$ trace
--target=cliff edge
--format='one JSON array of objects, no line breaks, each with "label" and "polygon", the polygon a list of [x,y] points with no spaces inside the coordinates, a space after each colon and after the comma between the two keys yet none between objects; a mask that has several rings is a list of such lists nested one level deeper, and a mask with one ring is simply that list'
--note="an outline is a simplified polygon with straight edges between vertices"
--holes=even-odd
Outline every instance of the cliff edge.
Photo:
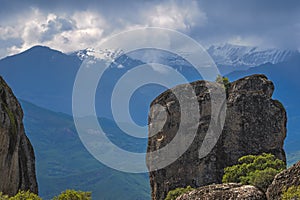
[{"label": "cliff edge", "polygon": [[31,192],[38,193],[38,187],[36,179],[35,166],[35,158],[32,146],[30,142],[25,134],[22,119],[23,121],[23,112],[19,103],[12,91],[3,79],[0,77],[0,150],[0,192],[12,196],[16,194],[20,190],[30,190]]},{"label": "cliff edge", "polygon": [[[223,168],[230,166],[235,165],[240,157],[251,154],[256,155],[263,153],[271,153],[281,160],[286,161],[285,153],[283,147],[284,140],[286,136],[286,111],[280,102],[272,99],[274,88],[274,84],[263,75],[252,75],[232,82],[227,91],[225,123],[221,133],[211,151],[204,157],[199,157],[199,151],[204,140],[211,118],[212,120],[211,111],[213,104],[211,100],[210,88],[224,87],[222,85],[204,81],[197,81],[190,84],[186,84],[175,87],[183,96],[187,87],[192,86],[195,92],[199,106],[194,107],[199,109],[200,116],[199,123],[193,125],[198,127],[194,140],[187,150],[174,162],[164,168],[149,172],[152,196],[152,200],[163,200],[169,191],[179,187],[185,187],[189,185],[195,188],[207,185],[221,183],[223,174]],[[147,160],[148,168],[157,159],[149,154],[158,150],[167,145],[175,136],[179,126],[181,113],[179,101],[170,89],[160,95],[152,102],[149,117],[149,135]],[[155,129],[150,128],[161,121],[162,106],[167,114],[166,120],[162,129],[156,134]],[[185,134],[189,134],[189,127],[186,127]]]}]

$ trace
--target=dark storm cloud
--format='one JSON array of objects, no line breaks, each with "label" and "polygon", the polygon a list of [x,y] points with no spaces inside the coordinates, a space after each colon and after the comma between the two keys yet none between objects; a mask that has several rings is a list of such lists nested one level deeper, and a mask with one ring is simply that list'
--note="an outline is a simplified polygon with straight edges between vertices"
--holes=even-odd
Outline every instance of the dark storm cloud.
[{"label": "dark storm cloud", "polygon": [[72,30],[76,28],[74,24],[75,23],[71,21],[63,18],[61,18],[57,17],[59,18],[49,20],[47,23],[41,26],[47,30],[42,34],[41,39],[42,42],[51,40],[54,36],[56,34],[61,32],[66,31]]},{"label": "dark storm cloud", "polygon": [[29,0],[25,1],[11,0],[1,0],[0,12],[0,16],[4,16],[3,17],[17,13],[23,12],[33,7],[35,7],[45,11],[54,12],[62,12],[69,13],[80,10],[85,10],[89,9],[96,10],[100,12],[104,12],[106,14],[110,16],[119,15],[119,14],[124,15],[139,11],[141,9],[147,9],[148,4],[155,4],[161,1],[132,0],[128,0],[124,1],[120,0],[92,0],[88,1],[84,0],[53,0],[49,1],[45,0]]},{"label": "dark storm cloud", "polygon": [[237,36],[248,38],[257,38],[257,40],[262,40],[263,45],[286,47],[299,48],[300,44],[299,32],[300,32],[299,26],[300,20],[300,2],[295,0],[285,1],[273,0],[257,1],[259,0],[245,1],[234,0],[228,1],[218,1],[203,1],[199,2],[199,6],[205,11],[208,19],[207,25],[203,28],[195,28],[192,34],[193,36],[203,40],[207,40],[209,42],[216,40],[221,40],[225,41],[232,37]]}]

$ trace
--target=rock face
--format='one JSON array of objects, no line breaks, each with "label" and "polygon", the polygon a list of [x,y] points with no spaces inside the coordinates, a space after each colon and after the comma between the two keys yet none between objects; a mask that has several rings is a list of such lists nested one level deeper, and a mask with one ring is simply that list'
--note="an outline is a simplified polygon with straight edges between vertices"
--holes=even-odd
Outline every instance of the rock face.
[{"label": "rock face", "polygon": [[237,184],[238,183],[230,183],[226,184],[218,184],[206,186],[201,187],[195,190],[183,195],[179,196],[176,200],[228,200],[266,200],[266,197],[264,193],[255,187],[254,186]]},{"label": "rock face", "polygon": [[[174,87],[178,90],[183,92],[182,96],[188,85],[192,86],[195,92],[199,106],[200,118],[198,123],[187,126],[185,134],[189,135],[190,127],[194,126],[198,127],[194,140],[187,150],[173,163],[161,169],[153,170],[151,166],[159,156],[154,157],[151,153],[166,146],[175,136],[179,126],[181,113],[179,103],[174,94],[169,90],[160,95],[152,102],[149,117],[149,137],[147,153],[147,163],[150,173],[150,182],[153,200],[163,200],[169,191],[179,187],[185,187],[189,185],[195,188],[215,183],[222,183],[223,168],[236,164],[239,157],[251,154],[256,155],[264,152],[273,154],[281,160],[286,161],[285,153],[283,149],[284,140],[286,136],[286,113],[284,108],[280,102],[271,98],[274,90],[274,84],[263,75],[253,75],[233,82],[228,90],[227,99],[225,105],[227,105],[225,121],[224,126],[219,137],[205,139],[206,134],[209,129],[210,120],[213,119],[211,115],[212,106],[216,106],[211,101],[211,88],[217,88],[222,86],[218,84],[200,81]],[[207,145],[203,141],[207,142],[211,141],[216,143],[207,155],[201,157],[201,145]],[[163,128],[156,134],[157,130],[153,126],[160,123],[164,123]],[[165,121],[161,117],[162,107],[166,110],[167,116]],[[213,123],[218,124],[215,120]]]},{"label": "rock face", "polygon": [[267,192],[267,196],[269,200],[281,200],[282,192],[285,189],[287,189],[292,186],[300,186],[300,162],[298,162],[288,169],[283,171],[277,175],[276,176],[273,181],[271,185],[268,188]]},{"label": "rock face", "polygon": [[14,95],[11,90],[2,78],[0,76],[0,122],[1,120],[0,129],[0,191],[11,196],[16,194],[20,190],[29,190],[35,193],[38,193],[38,188],[36,179],[35,168],[35,159],[34,152],[32,146],[30,142],[25,134],[22,120],[23,118],[23,112],[19,103]]}]

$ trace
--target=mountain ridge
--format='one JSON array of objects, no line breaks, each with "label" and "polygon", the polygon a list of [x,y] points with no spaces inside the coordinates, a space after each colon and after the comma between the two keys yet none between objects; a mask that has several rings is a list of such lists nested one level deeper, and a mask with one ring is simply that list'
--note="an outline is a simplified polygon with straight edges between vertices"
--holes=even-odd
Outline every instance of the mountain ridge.
[{"label": "mountain ridge", "polygon": [[[88,191],[92,191],[93,198],[98,199],[103,199],[112,200],[121,198],[130,200],[135,199],[149,199],[149,187],[147,174],[128,174],[114,170],[104,165],[94,158],[85,148],[81,142],[75,127],[72,116],[62,113],[55,112],[35,105],[28,101],[20,100],[22,106],[24,111],[24,123],[27,134],[31,141],[36,153],[36,162],[37,178],[39,185],[40,196],[47,200],[67,189],[74,189]],[[101,123],[112,132],[116,131],[116,127],[112,126],[107,120]],[[134,144],[132,149],[139,145]],[[126,140],[123,144],[125,147]],[[128,190],[131,191],[129,195]]]},{"label": "mountain ridge", "polygon": [[263,48],[252,46],[246,46],[234,45],[226,43],[226,44],[218,46],[212,45],[207,50],[209,54],[210,54],[217,64],[221,65],[232,66],[245,66],[252,67],[261,65],[269,62],[274,64],[285,61],[295,56],[299,56],[300,52],[297,50],[286,49],[270,48]]},{"label": "mountain ridge", "polygon": [[[8,59],[4,59],[0,60],[0,73],[5,79],[11,87],[18,98],[31,102],[36,105],[58,112],[62,112],[71,115],[72,113],[72,108],[71,106],[73,85],[77,71],[80,66],[82,61],[75,55],[67,55],[58,51],[52,50],[47,47],[37,45],[36,50],[40,48],[48,54],[47,59],[39,61],[39,57],[30,51],[26,54],[22,54],[21,59],[18,54]],[[300,56],[280,63],[274,64],[268,63],[255,67],[251,67],[250,69],[231,67],[234,71],[226,74],[232,82],[238,78],[256,73],[264,73],[271,79],[278,88],[275,92],[275,97],[281,99],[287,108],[289,120],[288,127],[289,132],[286,147],[290,153],[300,150],[294,141],[298,141],[300,128],[296,120],[300,118],[297,103],[300,99],[298,94],[299,88],[296,86],[300,84],[296,72],[300,63]],[[143,119],[138,124],[146,124],[147,114],[147,108],[142,107],[149,103],[155,94],[162,93],[161,89],[156,89],[149,97],[145,98],[144,91],[140,92],[136,100],[141,102],[134,103],[135,107],[137,106],[136,113],[132,115],[136,119]],[[199,80],[195,75],[194,71],[188,71],[188,67],[188,63],[179,62],[180,65],[174,67],[181,72],[187,70],[187,76],[192,78],[188,81]],[[118,79],[128,68],[119,68],[115,65],[111,68],[111,72],[107,79]],[[99,103],[103,105],[104,116],[112,120],[112,116],[109,113],[110,101],[106,101],[102,104],[100,99]],[[104,82],[103,95],[108,98],[107,90],[114,88],[110,80]],[[173,57],[167,57],[163,64],[171,63],[176,65],[177,61],[173,59],[167,60]],[[60,55],[61,60],[57,62],[53,62],[53,55]],[[136,62],[135,65],[141,64],[143,62]],[[104,84],[111,85],[109,89]],[[103,96],[97,95],[98,99]],[[132,61],[127,64],[131,65]]]},{"label": "mountain ridge", "polygon": [[[49,128],[52,133],[57,133],[58,130],[67,136],[63,136],[64,142],[67,137],[71,137],[75,136],[75,129],[57,129],[58,125],[62,123],[67,127],[72,123],[71,117],[67,119],[63,118],[62,122],[58,119],[66,113],[70,116],[71,112],[71,97],[74,79],[82,61],[75,55],[70,55],[42,46],[38,46],[25,53],[5,58],[0,60],[0,73],[11,86],[17,97],[47,110],[54,111],[54,121],[57,125],[46,126],[42,127],[32,123],[37,122],[45,125],[45,120],[35,119],[28,124],[27,111],[25,106],[26,130],[30,130],[29,134],[34,133],[43,133],[45,127]],[[274,94],[276,98],[281,99],[287,108],[289,120],[288,127],[288,136],[286,146],[289,164],[295,162],[300,156],[298,145],[300,138],[299,134],[300,128],[298,124],[299,115],[298,102],[300,98],[297,86],[300,79],[296,79],[299,63],[297,59],[294,59],[275,64],[268,63],[249,69],[237,68],[242,71],[228,74],[231,81],[243,76],[254,73],[266,73],[268,77],[274,82],[276,89]],[[46,54],[44,61],[36,54],[32,54],[34,51],[39,49]],[[44,137],[40,144],[49,143],[53,145],[49,140],[51,140],[51,135],[47,135],[48,139]],[[50,179],[54,185],[48,188],[60,192],[64,189],[57,189],[54,180]],[[177,62],[177,57],[173,57],[176,59],[165,60],[164,64],[172,63],[173,64]],[[185,62],[179,62],[178,70],[185,70]],[[126,70],[126,68],[121,68],[113,67],[114,72],[120,72]],[[65,185],[68,181],[61,177],[58,184]],[[83,175],[77,174],[75,179],[81,180]],[[144,98],[142,91],[139,99]],[[50,163],[50,168],[57,163]],[[44,168],[49,164],[43,162]],[[47,197],[46,191],[42,191]],[[137,109],[140,113],[142,109]],[[75,146],[70,145],[71,149]],[[57,61],[56,58],[62,59]],[[47,176],[45,180],[49,180]],[[192,73],[187,75],[194,75]],[[146,103],[141,104],[146,105]]]}]

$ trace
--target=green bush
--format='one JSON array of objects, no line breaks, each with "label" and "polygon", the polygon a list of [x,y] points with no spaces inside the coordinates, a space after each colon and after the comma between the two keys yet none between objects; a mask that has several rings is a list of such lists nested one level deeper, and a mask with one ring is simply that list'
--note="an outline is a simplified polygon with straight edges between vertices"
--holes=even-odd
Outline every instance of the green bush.
[{"label": "green bush", "polygon": [[183,194],[191,191],[195,189],[191,188],[191,186],[186,187],[188,188],[177,188],[168,192],[167,197],[166,196],[165,200],[174,200],[178,197]]},{"label": "green bush", "polygon": [[224,175],[222,181],[224,183],[233,182],[253,185],[259,188],[264,191],[266,191],[268,186],[271,184],[276,174],[277,174],[286,168],[285,163],[278,159],[276,159],[274,155],[270,154],[262,153],[264,154],[258,156],[250,155],[242,157],[238,160],[239,164],[230,167],[224,168]]},{"label": "green bush", "polygon": [[223,84],[224,88],[226,90],[226,94],[228,97],[228,89],[230,88],[231,84],[228,78],[220,75],[218,75],[215,81],[216,82],[222,84]]},{"label": "green bush", "polygon": [[[58,196],[53,198],[53,200],[91,200],[91,192],[87,192],[71,190],[67,190],[63,192]],[[0,194],[0,200],[43,200],[39,196],[29,191],[19,191],[16,195],[12,197],[8,197],[8,195],[4,195],[1,191]]]},{"label": "green bush", "polygon": [[282,200],[300,200],[300,186],[294,187],[296,186],[292,186],[288,188],[289,189],[285,191],[282,195]]},{"label": "green bush", "polygon": [[9,198],[6,194],[5,196],[1,191],[0,194],[0,200],[9,200]]},{"label": "green bush", "polygon": [[67,190],[63,192],[58,196],[53,198],[53,200],[89,200],[93,199],[91,197],[91,192],[87,192],[71,190]]},{"label": "green bush", "polygon": [[31,191],[19,191],[14,197],[10,197],[9,200],[42,200],[39,196],[35,194],[30,192]]}]

